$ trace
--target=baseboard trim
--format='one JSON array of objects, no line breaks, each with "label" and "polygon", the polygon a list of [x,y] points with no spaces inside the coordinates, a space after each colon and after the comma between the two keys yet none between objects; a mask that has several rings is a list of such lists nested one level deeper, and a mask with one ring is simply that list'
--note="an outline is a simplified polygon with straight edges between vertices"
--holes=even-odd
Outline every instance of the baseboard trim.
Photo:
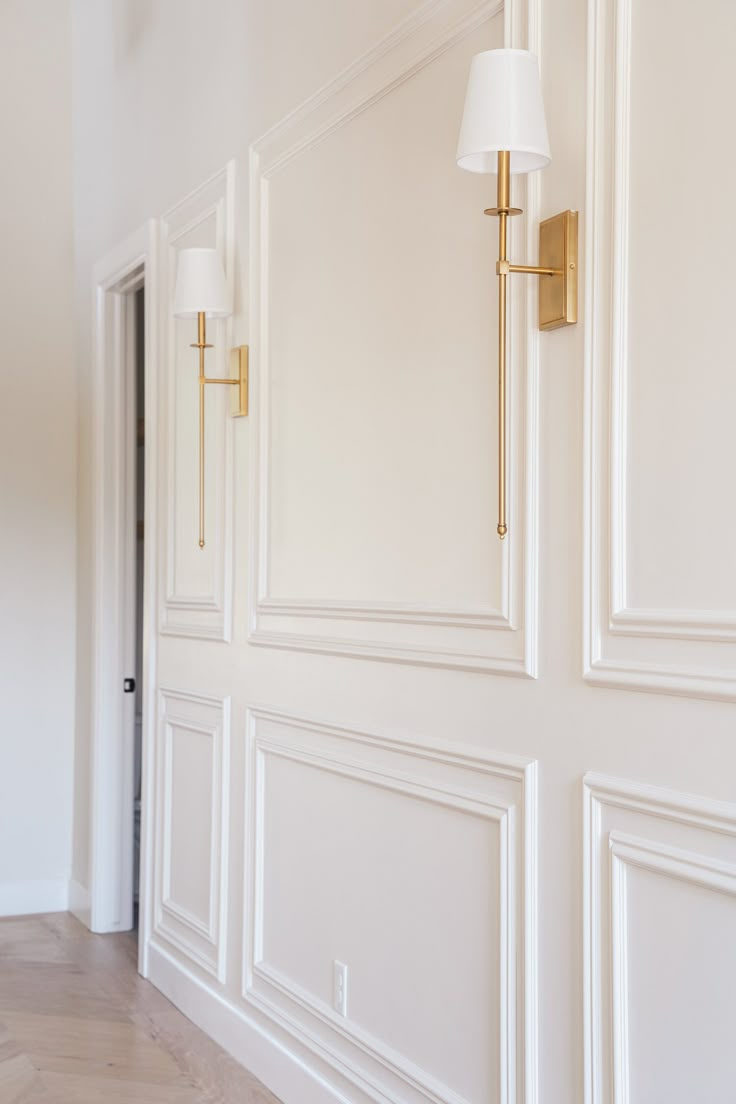
[{"label": "baseboard trim", "polygon": [[91,895],[87,888],[76,881],[72,880],[69,885],[69,910],[86,928],[91,929]]},{"label": "baseboard trim", "polygon": [[59,912],[66,912],[69,907],[70,885],[67,879],[44,880],[0,883],[0,916],[7,917]]},{"label": "baseboard trim", "polygon": [[263,1025],[250,1016],[247,1011],[213,989],[153,939],[148,944],[149,980],[194,1023],[262,1082],[285,1104],[351,1104],[358,1098],[344,1096],[336,1086],[329,1083]]}]

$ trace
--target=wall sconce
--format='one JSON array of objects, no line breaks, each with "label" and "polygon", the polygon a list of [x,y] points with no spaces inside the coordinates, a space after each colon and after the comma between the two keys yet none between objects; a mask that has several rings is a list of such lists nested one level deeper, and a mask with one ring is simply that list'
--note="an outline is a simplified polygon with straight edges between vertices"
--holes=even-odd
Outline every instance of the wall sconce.
[{"label": "wall sconce", "polygon": [[206,342],[206,317],[221,318],[232,314],[227,293],[224,269],[217,250],[213,248],[189,248],[180,250],[173,313],[178,318],[198,318],[198,340],[190,346],[199,349],[199,548],[205,547],[204,518],[205,411],[205,386],[209,384],[224,384],[238,387],[237,407],[232,414],[236,417],[248,415],[248,345],[240,346],[234,350],[238,361],[238,372],[235,378],[208,378],[205,374],[205,350],[213,347]]},{"label": "wall sconce", "polygon": [[499,509],[497,531],[503,541],[508,529],[506,514],[506,280],[510,273],[525,273],[539,275],[539,328],[545,330],[575,323],[577,319],[577,270],[578,238],[577,211],[565,211],[541,223],[539,237],[539,266],[510,264],[507,255],[507,221],[510,216],[521,214],[521,209],[510,207],[510,175],[527,173],[546,167],[551,161],[544,111],[538,63],[535,55],[525,50],[497,49],[476,54],[472,61],[457,153],[457,165],[472,172],[497,174],[497,206],[483,212],[499,218],[499,253],[496,268],[499,289],[498,318]]}]

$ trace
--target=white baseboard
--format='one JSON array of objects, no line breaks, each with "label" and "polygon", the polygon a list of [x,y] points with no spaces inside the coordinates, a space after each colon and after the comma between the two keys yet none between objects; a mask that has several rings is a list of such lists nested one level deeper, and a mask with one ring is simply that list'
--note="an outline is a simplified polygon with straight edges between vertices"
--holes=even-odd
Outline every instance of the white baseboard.
[{"label": "white baseboard", "polygon": [[91,897],[88,889],[73,879],[69,885],[69,911],[83,924],[89,929],[91,926]]},{"label": "white baseboard", "polygon": [[69,881],[65,879],[53,879],[53,880],[10,882],[0,883],[0,916],[5,917],[68,911],[69,906]]},{"label": "white baseboard", "polygon": [[152,939],[148,948],[149,980],[195,1024],[258,1078],[285,1104],[350,1104],[356,1097],[347,1097],[309,1066],[264,1027],[249,1016],[247,1012],[210,987]]}]

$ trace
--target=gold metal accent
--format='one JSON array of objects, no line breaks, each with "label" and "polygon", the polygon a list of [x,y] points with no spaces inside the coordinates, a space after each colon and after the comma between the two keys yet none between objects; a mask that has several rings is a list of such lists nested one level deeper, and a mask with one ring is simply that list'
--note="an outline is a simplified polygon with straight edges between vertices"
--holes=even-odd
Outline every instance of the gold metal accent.
[{"label": "gold metal accent", "polygon": [[500,150],[497,155],[497,207],[484,210],[484,214],[499,217],[499,252],[496,270],[498,277],[498,411],[499,433],[498,478],[498,537],[503,540],[507,534],[506,501],[507,420],[506,415],[507,368],[506,361],[506,320],[507,278],[512,273],[531,274],[542,277],[539,288],[539,326],[542,331],[577,322],[577,314],[578,214],[568,210],[540,223],[539,266],[510,264],[507,255],[507,218],[522,213],[520,209],[510,207],[510,152]]},{"label": "gold metal accent", "polygon": [[203,549],[205,545],[204,530],[204,517],[205,495],[204,485],[205,465],[205,351],[207,347],[206,340],[206,320],[204,312],[199,312],[198,316],[199,382],[199,547]]},{"label": "gold metal accent", "polygon": [[578,212],[567,210],[542,222],[539,229],[539,251],[540,263],[555,269],[553,279],[541,281],[539,289],[539,326],[542,331],[577,323]]},{"label": "gold metal accent", "polygon": [[205,491],[204,487],[205,467],[205,385],[210,384],[220,384],[238,387],[238,406],[232,415],[236,417],[248,415],[248,346],[239,346],[234,350],[238,358],[238,373],[236,378],[208,378],[205,374],[205,349],[214,347],[206,342],[206,316],[204,312],[198,312],[198,341],[190,346],[199,349],[199,374],[198,378],[199,392],[199,548],[205,548]]},{"label": "gold metal accent", "polygon": [[233,351],[237,358],[237,378],[239,383],[238,402],[238,407],[233,416],[238,417],[248,416],[249,411],[249,345],[242,345],[235,348]]},{"label": "gold metal accent", "polygon": [[[506,519],[506,325],[506,289],[507,273],[500,268],[498,276],[499,284],[498,309],[498,351],[499,357],[498,402],[499,435],[498,448],[498,517],[497,532],[500,539],[504,539],[508,530]],[[510,155],[508,151],[499,151],[497,157],[497,204],[499,223],[499,265],[503,266],[507,261],[507,225],[510,185]]]},{"label": "gold metal accent", "polygon": [[562,275],[563,271],[561,268],[542,267],[538,266],[514,265],[509,265],[509,272],[514,273],[519,273],[534,274],[542,276],[557,276]]}]

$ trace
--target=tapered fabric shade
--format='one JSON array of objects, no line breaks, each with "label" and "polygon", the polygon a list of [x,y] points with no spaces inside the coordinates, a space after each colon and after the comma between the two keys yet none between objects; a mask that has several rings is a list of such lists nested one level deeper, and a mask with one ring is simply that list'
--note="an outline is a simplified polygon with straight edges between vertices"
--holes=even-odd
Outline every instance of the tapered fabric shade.
[{"label": "tapered fabric shade", "polygon": [[213,248],[188,248],[179,251],[176,287],[174,301],[174,315],[178,317],[194,317],[202,311],[210,318],[224,317],[232,313],[228,295],[224,269],[217,250]]},{"label": "tapered fabric shade", "polygon": [[510,49],[500,49],[478,53],[472,60],[456,160],[460,167],[477,173],[497,173],[497,152],[510,151],[510,173],[522,174],[546,167],[551,161],[537,57],[529,51]]}]

